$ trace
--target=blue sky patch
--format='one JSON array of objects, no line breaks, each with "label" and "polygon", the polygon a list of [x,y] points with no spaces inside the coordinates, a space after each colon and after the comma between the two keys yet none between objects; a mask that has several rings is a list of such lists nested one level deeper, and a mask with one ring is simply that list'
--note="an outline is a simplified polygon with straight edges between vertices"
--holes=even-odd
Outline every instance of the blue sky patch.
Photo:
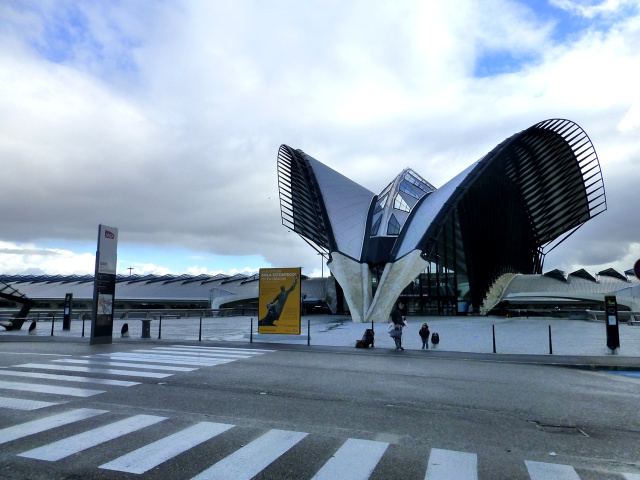
[{"label": "blue sky patch", "polygon": [[478,58],[476,65],[476,70],[473,74],[477,77],[489,77],[497,75],[513,73],[520,71],[528,64],[534,61],[536,57],[533,55],[524,56],[526,55],[514,56],[511,52],[505,51],[488,52],[484,55]]},{"label": "blue sky patch", "polygon": [[[637,14],[640,6],[636,5],[623,5],[617,11],[599,14],[591,18],[587,18],[574,11],[565,10],[553,5],[549,1],[531,0],[519,0],[519,3],[528,7],[540,25],[553,25],[549,39],[554,44],[571,43],[578,40],[587,32],[606,32],[621,19]],[[474,74],[477,77],[487,77],[504,74],[513,73],[520,71],[536,59],[535,55],[511,51],[508,45],[503,49],[486,51],[478,57]],[[590,5],[600,5],[599,1],[589,2]]]}]

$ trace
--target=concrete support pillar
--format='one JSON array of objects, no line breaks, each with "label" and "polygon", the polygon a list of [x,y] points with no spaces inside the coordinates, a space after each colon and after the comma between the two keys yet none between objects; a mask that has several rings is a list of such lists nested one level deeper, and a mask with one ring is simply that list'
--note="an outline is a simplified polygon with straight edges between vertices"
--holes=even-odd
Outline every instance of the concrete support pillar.
[{"label": "concrete support pillar", "polygon": [[366,314],[365,321],[370,322],[388,322],[390,313],[399,296],[404,288],[426,269],[428,262],[421,258],[421,250],[414,250],[394,263],[389,263],[386,265],[380,280],[376,294],[371,305]]},{"label": "concrete support pillar", "polygon": [[332,261],[327,264],[331,272],[343,289],[346,301],[349,306],[353,322],[376,322],[383,323],[389,321],[389,316],[394,304],[404,288],[427,268],[428,262],[421,258],[421,250],[415,250],[396,262],[386,265],[378,286],[375,297],[372,296],[371,271],[366,263],[362,264],[337,252],[331,254]]},{"label": "concrete support pillar", "polygon": [[371,274],[366,264],[362,264],[337,252],[331,252],[331,261],[326,264],[342,288],[345,296],[345,299],[349,307],[353,322],[365,322],[365,305],[370,305],[371,301]]}]

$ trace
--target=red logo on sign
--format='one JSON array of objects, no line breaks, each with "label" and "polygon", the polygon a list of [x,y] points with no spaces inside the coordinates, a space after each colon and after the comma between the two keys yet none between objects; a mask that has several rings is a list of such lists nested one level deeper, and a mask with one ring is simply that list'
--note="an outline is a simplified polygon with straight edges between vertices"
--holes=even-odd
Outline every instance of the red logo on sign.
[{"label": "red logo on sign", "polygon": [[115,234],[113,232],[106,230],[105,231],[105,238],[111,239],[115,239]]}]

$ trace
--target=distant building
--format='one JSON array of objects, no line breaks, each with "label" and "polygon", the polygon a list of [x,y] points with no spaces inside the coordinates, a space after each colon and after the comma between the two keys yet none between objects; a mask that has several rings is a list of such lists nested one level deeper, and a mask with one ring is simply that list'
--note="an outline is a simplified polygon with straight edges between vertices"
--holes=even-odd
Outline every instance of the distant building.
[{"label": "distant building", "polygon": [[482,306],[493,285],[505,274],[541,274],[546,254],[590,219],[606,210],[605,190],[597,154],[587,134],[576,124],[568,120],[548,120],[537,124],[507,139],[438,190],[410,168],[404,169],[379,195],[371,192],[302,151],[282,144],[278,154],[278,175],[283,225],[297,233],[328,260],[327,265],[338,283],[355,322],[387,321],[392,306],[401,295],[412,312],[426,314],[454,314],[470,305]]},{"label": "distant building", "polygon": [[[238,314],[257,315],[259,287],[258,275],[228,275],[220,274],[215,276],[205,275],[117,275],[114,307],[116,316],[125,311],[180,310],[184,316],[192,309],[196,315],[203,310],[236,309]],[[92,310],[94,275],[0,275],[0,312],[17,312],[26,303],[32,310],[32,316],[38,312],[57,311],[63,308],[66,293],[73,293],[73,308],[75,312]],[[308,313],[315,312],[330,313],[335,312],[335,282],[326,278],[310,278],[303,276],[301,281],[302,303]],[[3,296],[2,291],[12,294]]]}]

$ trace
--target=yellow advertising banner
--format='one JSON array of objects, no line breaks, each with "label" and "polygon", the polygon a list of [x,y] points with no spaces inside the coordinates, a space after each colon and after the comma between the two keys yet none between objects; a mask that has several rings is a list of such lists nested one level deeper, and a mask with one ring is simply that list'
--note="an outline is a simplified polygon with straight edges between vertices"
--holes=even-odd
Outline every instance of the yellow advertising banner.
[{"label": "yellow advertising banner", "polygon": [[268,334],[301,334],[301,268],[297,268],[264,268],[259,270],[259,313],[258,332]]}]

